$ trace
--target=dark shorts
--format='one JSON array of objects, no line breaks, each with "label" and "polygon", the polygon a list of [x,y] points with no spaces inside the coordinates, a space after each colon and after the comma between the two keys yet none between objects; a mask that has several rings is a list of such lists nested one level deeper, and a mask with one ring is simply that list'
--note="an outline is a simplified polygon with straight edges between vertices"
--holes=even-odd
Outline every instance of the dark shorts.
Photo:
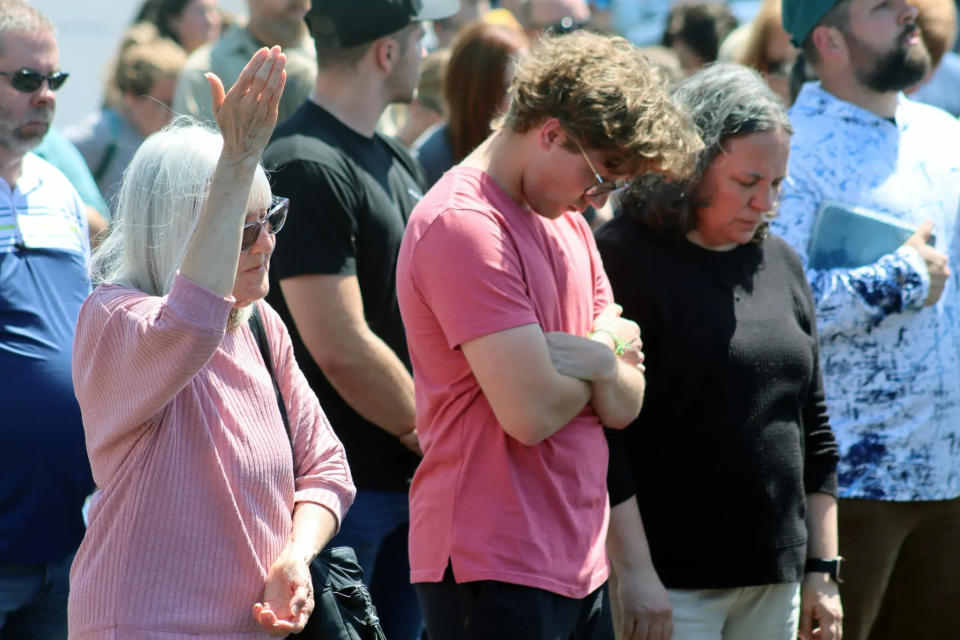
[{"label": "dark shorts", "polygon": [[416,583],[415,586],[430,640],[613,640],[614,636],[610,614],[609,598],[606,584],[582,599],[572,599],[541,589],[495,581],[455,582],[452,570],[449,565],[440,583]]}]

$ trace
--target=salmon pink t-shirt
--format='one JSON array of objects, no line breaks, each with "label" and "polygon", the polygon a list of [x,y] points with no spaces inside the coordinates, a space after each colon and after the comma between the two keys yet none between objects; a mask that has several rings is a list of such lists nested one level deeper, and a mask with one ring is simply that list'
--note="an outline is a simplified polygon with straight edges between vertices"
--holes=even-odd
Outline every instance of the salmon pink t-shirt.
[{"label": "salmon pink t-shirt", "polygon": [[552,221],[516,204],[483,170],[458,166],[444,176],[411,213],[398,261],[398,294],[414,370],[419,438],[424,454],[411,485],[410,563],[413,582],[440,582],[450,562],[457,582],[493,580],[539,588],[572,598],[582,598],[603,584],[609,572],[604,548],[609,512],[606,484],[608,452],[600,421],[589,405],[567,425],[535,446],[525,446],[502,429],[459,347],[465,341],[523,325],[538,324],[544,332],[559,331],[585,336],[599,312],[613,300],[588,224],[574,211]]}]

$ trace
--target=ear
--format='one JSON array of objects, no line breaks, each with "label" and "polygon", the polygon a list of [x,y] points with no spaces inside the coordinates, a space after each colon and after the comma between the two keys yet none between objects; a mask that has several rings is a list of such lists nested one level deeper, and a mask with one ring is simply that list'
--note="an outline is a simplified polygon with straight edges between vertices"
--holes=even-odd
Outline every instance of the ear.
[{"label": "ear", "polygon": [[372,46],[373,57],[377,68],[386,74],[390,72],[397,59],[399,52],[399,44],[393,39],[389,37],[384,37],[377,41]]},{"label": "ear", "polygon": [[847,50],[846,41],[841,31],[837,28],[820,25],[816,27],[811,35],[814,44],[822,60],[829,60],[846,59],[847,55]]},{"label": "ear", "polygon": [[539,144],[544,151],[549,150],[552,146],[560,143],[565,140],[567,135],[560,124],[558,118],[549,118],[541,124],[538,130],[538,140]]}]

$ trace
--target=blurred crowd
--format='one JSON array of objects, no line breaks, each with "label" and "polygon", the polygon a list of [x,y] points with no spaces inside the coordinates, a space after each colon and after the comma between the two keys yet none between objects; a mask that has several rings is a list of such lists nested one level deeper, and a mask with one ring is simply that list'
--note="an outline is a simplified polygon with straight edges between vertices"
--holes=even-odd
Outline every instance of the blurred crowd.
[{"label": "blurred crowd", "polygon": [[[98,110],[73,127],[56,127],[54,94],[80,60],[58,61],[54,26],[25,0],[0,0],[0,400],[8,446],[0,461],[0,638],[67,638],[82,638],[276,637],[303,631],[315,602],[305,566],[324,546],[352,546],[388,637],[668,640],[960,638],[960,121],[959,2],[936,0],[246,0],[244,14],[225,13],[214,0],[146,0],[116,46]],[[854,219],[848,236],[818,227],[831,211]],[[832,233],[837,248],[821,266],[813,250]],[[860,243],[880,247],[866,259],[844,262]]]}]

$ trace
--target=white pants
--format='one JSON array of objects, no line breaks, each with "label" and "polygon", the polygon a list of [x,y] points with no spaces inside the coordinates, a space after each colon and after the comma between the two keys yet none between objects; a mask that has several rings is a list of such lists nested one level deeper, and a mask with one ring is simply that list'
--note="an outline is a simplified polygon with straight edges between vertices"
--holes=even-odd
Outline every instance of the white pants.
[{"label": "white pants", "polygon": [[796,640],[800,609],[800,584],[792,583],[725,589],[708,589],[692,590],[670,589],[668,593],[673,610],[674,631],[672,640]]}]

